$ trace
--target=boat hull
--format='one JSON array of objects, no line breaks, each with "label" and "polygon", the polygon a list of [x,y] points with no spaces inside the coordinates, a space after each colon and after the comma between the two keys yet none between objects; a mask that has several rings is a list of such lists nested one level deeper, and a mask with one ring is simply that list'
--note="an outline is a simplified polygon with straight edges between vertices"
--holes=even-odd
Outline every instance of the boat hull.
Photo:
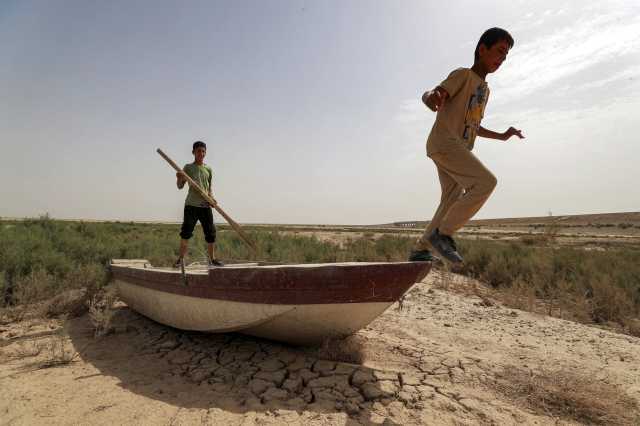
[{"label": "boat hull", "polygon": [[302,345],[320,344],[326,338],[347,336],[364,327],[386,310],[394,302],[288,305],[260,304],[190,297],[163,292],[116,280],[120,296],[132,309],[160,323],[180,329],[207,332],[239,332],[250,335]]},{"label": "boat hull", "polygon": [[141,261],[119,261],[112,264],[112,274],[122,299],[134,310],[160,323],[181,329],[208,332],[236,332],[297,344],[317,344],[328,338],[350,335],[370,323],[429,272],[430,263],[359,263],[265,266],[234,266],[189,272],[184,276],[177,271],[149,267]]}]

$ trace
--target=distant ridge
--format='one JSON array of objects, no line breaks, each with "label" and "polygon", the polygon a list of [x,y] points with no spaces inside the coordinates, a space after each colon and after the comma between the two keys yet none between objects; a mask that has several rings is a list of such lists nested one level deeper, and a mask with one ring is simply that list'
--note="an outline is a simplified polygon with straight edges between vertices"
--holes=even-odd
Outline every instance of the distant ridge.
[{"label": "distant ridge", "polygon": [[[635,225],[640,224],[640,212],[623,212],[621,213],[605,213],[574,215],[555,215],[532,217],[483,219],[471,220],[466,227],[472,226],[519,225],[545,224],[554,223],[565,225],[589,226],[590,225],[608,225],[631,224]],[[370,226],[387,227],[414,228],[421,228],[426,226],[430,221],[400,221],[391,223],[375,225]]]}]

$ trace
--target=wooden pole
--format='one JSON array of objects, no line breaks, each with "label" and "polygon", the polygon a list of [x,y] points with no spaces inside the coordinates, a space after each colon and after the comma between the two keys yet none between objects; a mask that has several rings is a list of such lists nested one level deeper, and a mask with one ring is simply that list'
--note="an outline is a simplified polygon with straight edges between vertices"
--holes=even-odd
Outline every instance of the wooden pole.
[{"label": "wooden pole", "polygon": [[[250,247],[254,255],[256,255],[256,247],[254,242],[248,237],[237,223],[222,209],[214,198],[200,187],[198,184],[185,173],[184,172],[184,177],[191,187],[192,187],[220,214],[239,235],[244,242]],[[159,148],[157,150],[158,154],[164,158],[177,172],[183,172],[183,170],[169,157]]]}]

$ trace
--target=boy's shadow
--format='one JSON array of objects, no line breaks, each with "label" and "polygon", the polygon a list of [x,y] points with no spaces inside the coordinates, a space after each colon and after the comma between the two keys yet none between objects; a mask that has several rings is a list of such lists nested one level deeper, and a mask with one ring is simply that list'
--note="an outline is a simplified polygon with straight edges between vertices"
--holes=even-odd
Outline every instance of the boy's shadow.
[{"label": "boy's shadow", "polygon": [[[301,412],[333,413],[346,412],[349,417],[347,424],[369,423],[372,417],[379,417],[376,407],[398,400],[397,395],[401,388],[397,375],[374,370],[354,363],[362,359],[362,342],[352,339],[319,348],[299,348],[234,333],[214,334],[181,331],[153,322],[124,306],[115,309],[111,323],[113,333],[96,339],[88,315],[69,321],[67,329],[70,337],[81,358],[96,367],[104,375],[117,377],[123,389],[180,407],[207,409],[214,407],[235,413],[272,411],[279,408]],[[319,355],[352,362],[338,362],[321,359]],[[394,424],[389,417],[384,424]]]}]

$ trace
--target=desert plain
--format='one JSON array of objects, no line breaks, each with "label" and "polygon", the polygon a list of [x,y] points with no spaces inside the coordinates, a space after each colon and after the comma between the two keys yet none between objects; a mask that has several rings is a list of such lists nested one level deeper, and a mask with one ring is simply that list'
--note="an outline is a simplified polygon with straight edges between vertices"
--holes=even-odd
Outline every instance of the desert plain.
[{"label": "desert plain", "polygon": [[[556,313],[542,300],[530,300],[529,309],[520,309],[493,286],[440,265],[369,326],[344,340],[327,341],[321,347],[298,347],[236,334],[209,334],[183,331],[160,325],[132,311],[113,294],[106,309],[86,311],[80,315],[3,317],[0,330],[0,425],[67,424],[222,424],[239,425],[266,424],[344,425],[367,424],[401,425],[550,424],[640,424],[640,338],[627,330],[604,323],[578,323]],[[520,241],[529,246],[566,246],[585,251],[636,250],[640,247],[640,213],[571,216],[474,221],[459,234],[462,240]],[[357,238],[376,239],[389,234],[417,237],[423,224],[409,222],[364,227],[303,225],[277,226],[280,233],[311,236],[338,244]]]}]

